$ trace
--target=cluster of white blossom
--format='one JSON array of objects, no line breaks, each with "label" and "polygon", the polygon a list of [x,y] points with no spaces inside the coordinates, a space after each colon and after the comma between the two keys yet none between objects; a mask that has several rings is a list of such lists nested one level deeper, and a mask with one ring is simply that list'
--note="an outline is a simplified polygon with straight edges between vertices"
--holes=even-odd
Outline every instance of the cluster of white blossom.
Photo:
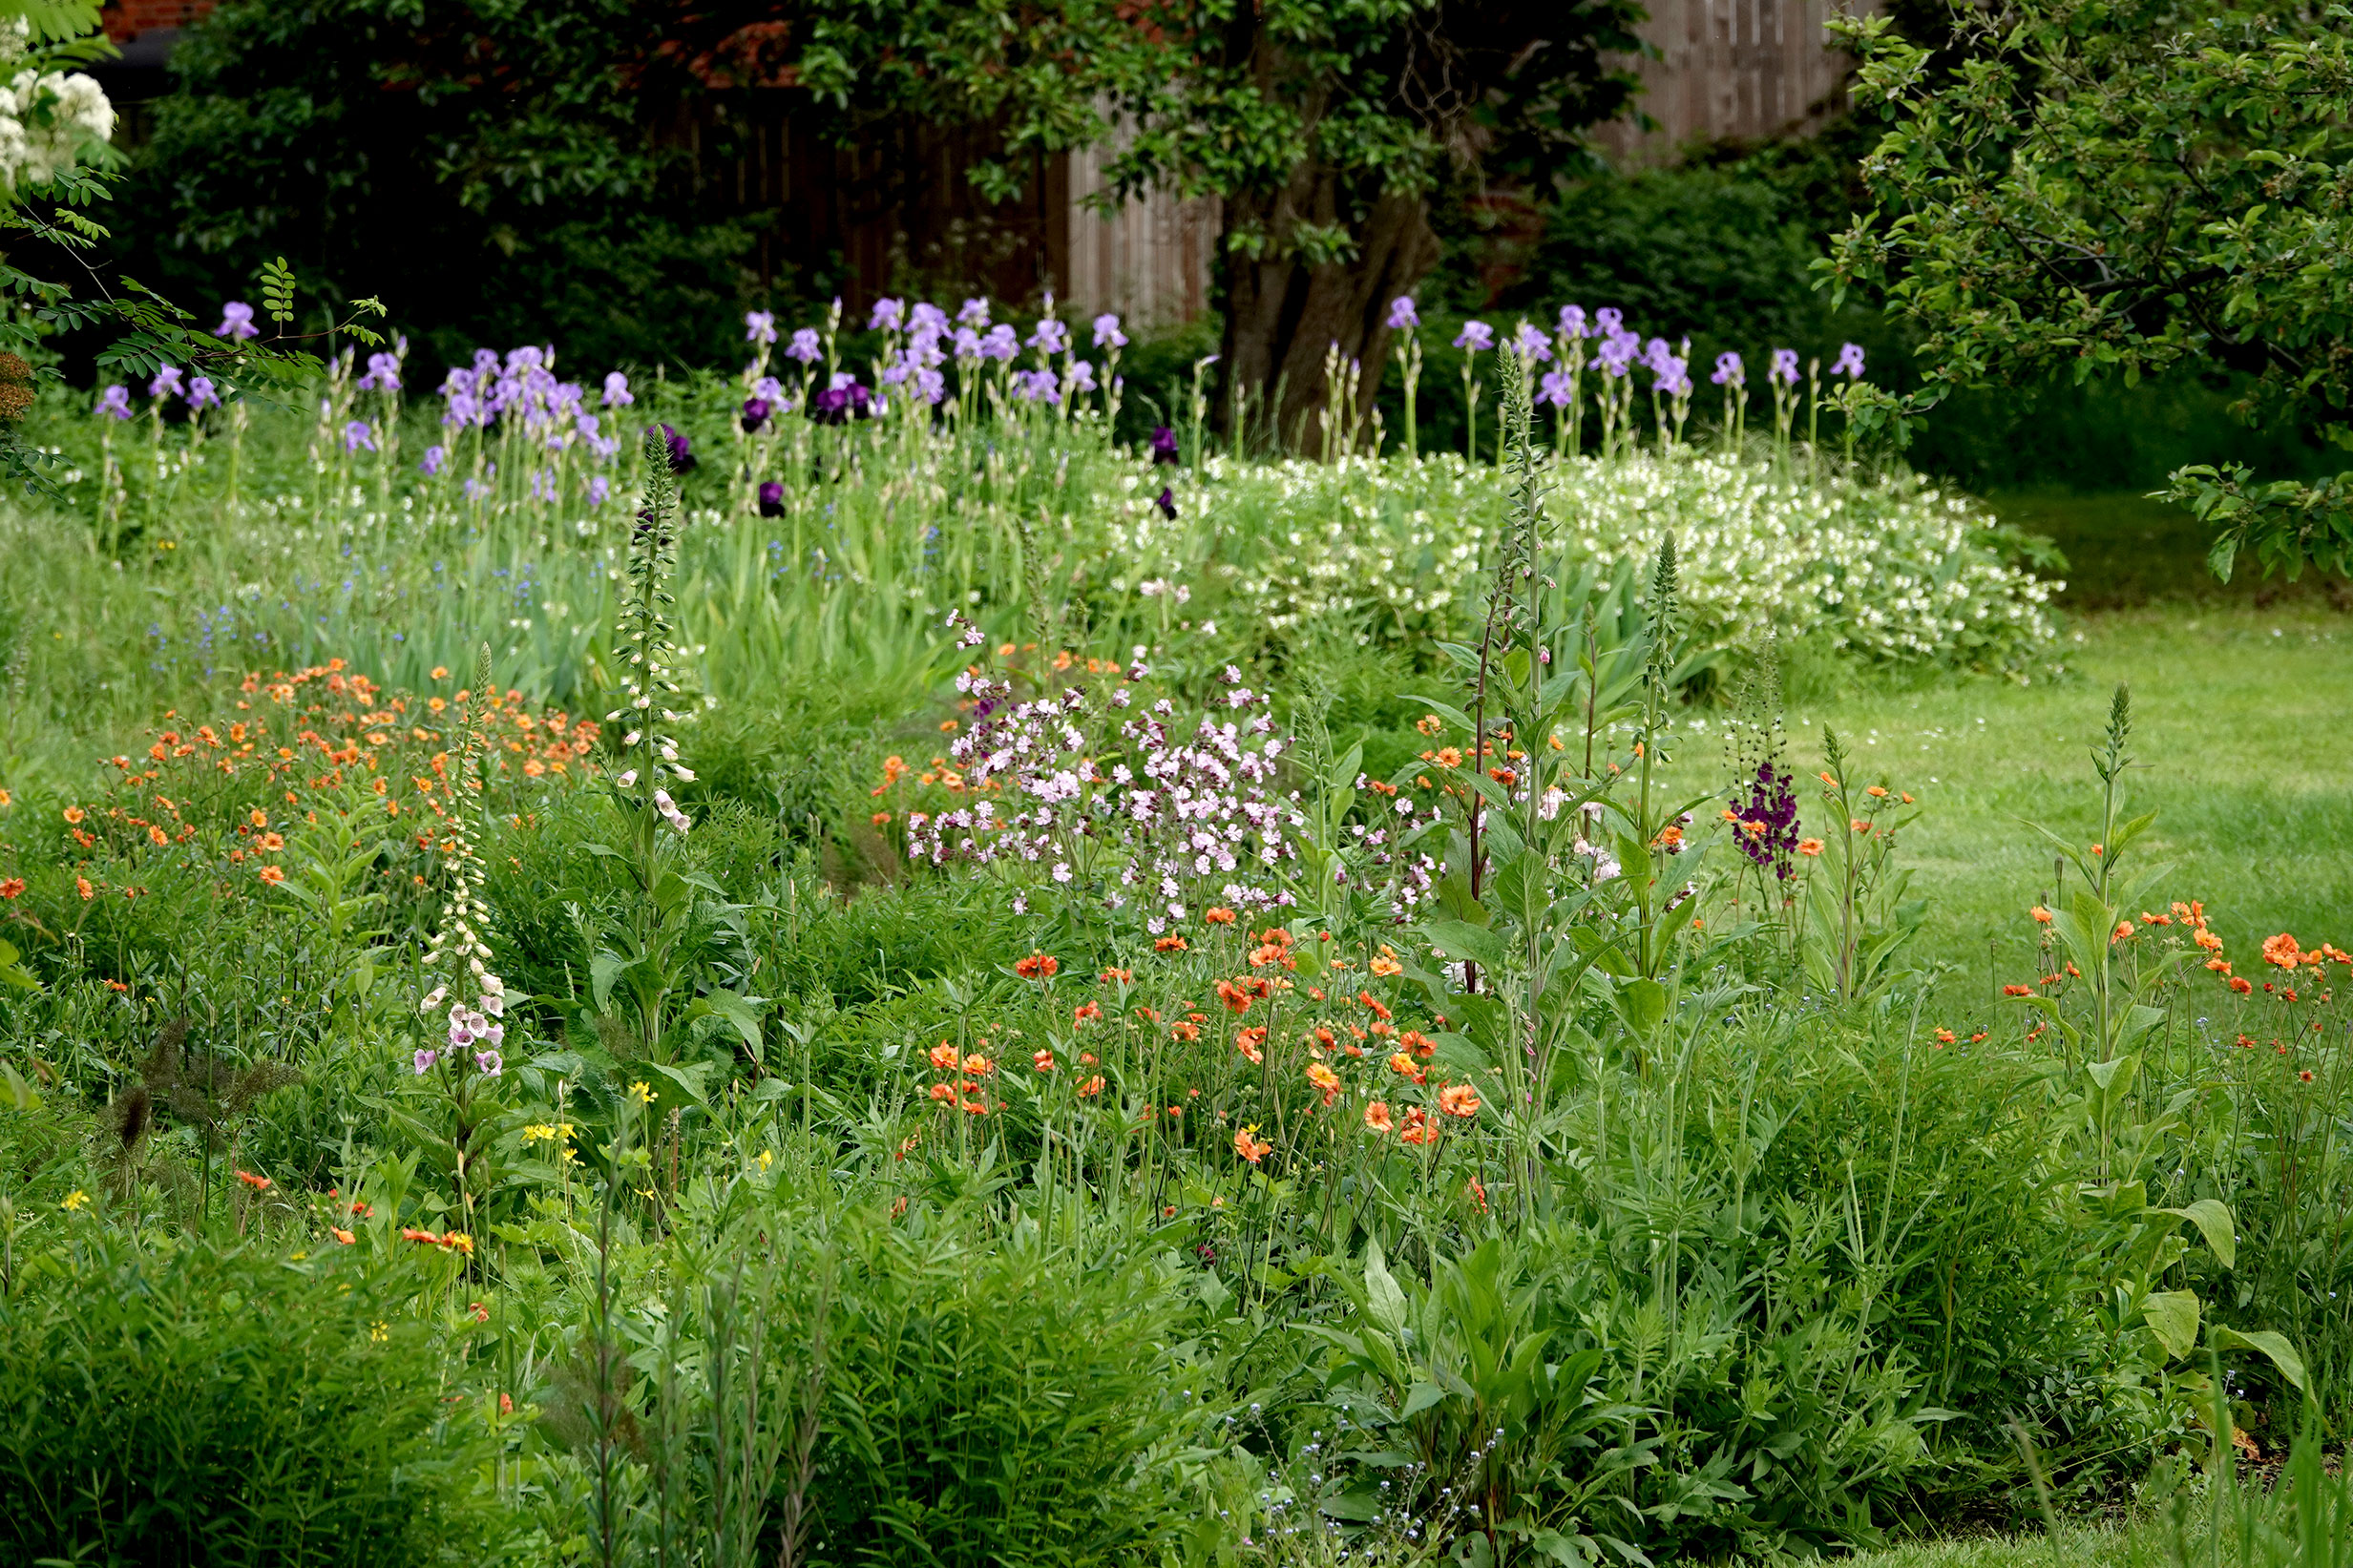
[{"label": "cluster of white blossom", "polygon": [[[1769,627],[1874,659],[1998,668],[2022,666],[2055,637],[2048,598],[2061,586],[2010,564],[1988,533],[1997,521],[1981,504],[1940,491],[1914,474],[1810,476],[1796,463],[1687,448],[1665,459],[1650,453],[1548,463],[1544,475],[1547,547],[1576,562],[1649,561],[1665,533],[1677,535],[1688,626],[1701,646],[1753,642]],[[1450,455],[1419,460],[1208,466],[1178,520],[1137,506],[1113,522],[1114,553],[1209,586],[1275,636],[1314,617],[1353,622],[1366,640],[1412,641],[1435,633],[1460,633],[1481,585],[1507,499],[1509,475]]]},{"label": "cluster of white blossom", "polygon": [[[967,670],[956,681],[972,703],[970,724],[950,748],[973,805],[909,818],[908,855],[931,865],[1023,863],[1046,868],[1048,889],[1083,892],[1112,909],[1133,908],[1155,936],[1211,905],[1260,910],[1292,902],[1280,883],[1298,852],[1290,831],[1305,824],[1295,800],[1274,792],[1277,763],[1289,742],[1275,732],[1268,697],[1241,685],[1239,670],[1227,669],[1224,700],[1185,732],[1166,699],[1138,710],[1127,683],[1101,695],[1081,687],[1017,702],[1010,683]],[[1148,674],[1140,662],[1125,673],[1132,682]]]},{"label": "cluster of white blossom", "polygon": [[[98,83],[86,73],[19,70],[0,91],[0,191],[15,196],[77,166],[91,143],[110,140],[116,115]],[[21,56],[28,33],[22,18],[0,27],[0,61]]]}]

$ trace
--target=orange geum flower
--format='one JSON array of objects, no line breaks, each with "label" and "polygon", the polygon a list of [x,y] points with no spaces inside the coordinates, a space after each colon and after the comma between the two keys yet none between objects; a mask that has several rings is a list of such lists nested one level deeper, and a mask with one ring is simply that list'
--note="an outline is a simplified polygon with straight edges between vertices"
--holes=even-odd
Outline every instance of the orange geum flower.
[{"label": "orange geum flower", "polygon": [[1440,1107],[1446,1114],[1460,1118],[1474,1117],[1482,1104],[1476,1089],[1468,1083],[1458,1083],[1441,1088],[1439,1098]]},{"label": "orange geum flower", "polygon": [[1076,1094],[1081,1098],[1094,1098],[1099,1096],[1104,1085],[1104,1078],[1099,1074],[1092,1077],[1079,1087]]},{"label": "orange geum flower", "polygon": [[1394,1119],[1390,1108],[1385,1102],[1376,1100],[1367,1105],[1363,1117],[1364,1125],[1375,1133],[1386,1135],[1394,1127]]},{"label": "orange geum flower", "polygon": [[976,1077],[984,1077],[994,1072],[994,1062],[984,1055],[976,1055],[967,1056],[963,1061],[961,1070],[966,1076]]},{"label": "orange geum flower", "polygon": [[1017,976],[1027,979],[1049,979],[1059,972],[1059,961],[1054,957],[1039,951],[1017,961],[1014,967]]},{"label": "orange geum flower", "polygon": [[929,1058],[935,1068],[943,1072],[954,1072],[959,1064],[962,1056],[954,1044],[943,1041],[930,1050]]},{"label": "orange geum flower", "polygon": [[2232,976],[2228,983],[2231,990],[2239,994],[2249,994],[2253,989],[2252,983],[2243,977]]},{"label": "orange geum flower", "polygon": [[1378,1018],[1385,1021],[1392,1017],[1392,1013],[1386,1006],[1371,995],[1369,992],[1359,991],[1357,1001],[1371,1010]]},{"label": "orange geum flower", "polygon": [[1255,1065],[1263,1061],[1263,1046],[1268,1033],[1265,1028],[1245,1028],[1237,1032],[1235,1042],[1238,1051]]},{"label": "orange geum flower", "polygon": [[2303,956],[2295,938],[2289,933],[2281,932],[2264,940],[2260,948],[2265,962],[2285,969],[2296,968],[2302,960]]},{"label": "orange geum flower", "polygon": [[1426,1081],[1426,1070],[1419,1065],[1410,1054],[1400,1051],[1389,1056],[1389,1064],[1393,1070],[1401,1076],[1412,1077],[1417,1083]]},{"label": "orange geum flower", "polygon": [[2050,924],[2054,918],[2053,911],[2047,908],[2038,904],[2030,911],[2031,917],[2039,924]]},{"label": "orange geum flower", "polygon": [[1057,1064],[1053,1053],[1050,1049],[1040,1049],[1033,1054],[1033,1065],[1036,1072],[1042,1074],[1055,1072]]},{"label": "orange geum flower", "polygon": [[1462,761],[1463,754],[1459,748],[1448,746],[1438,749],[1434,756],[1434,760],[1443,766],[1450,767],[1460,766]]},{"label": "orange geum flower", "polygon": [[1328,1066],[1320,1062],[1310,1063],[1307,1072],[1308,1079],[1322,1093],[1324,1105],[1328,1106],[1333,1103],[1340,1089],[1340,1079]]},{"label": "orange geum flower", "polygon": [[1945,1044],[1956,1043],[1957,1035],[1951,1031],[1947,1029],[1938,1029],[1935,1033],[1936,1041],[1941,1045]]},{"label": "orange geum flower", "polygon": [[1870,797],[1882,799],[1888,796],[1889,792],[1885,787],[1877,785],[1867,786],[1865,793]]},{"label": "orange geum flower", "polygon": [[238,1181],[249,1188],[258,1192],[268,1190],[273,1184],[271,1179],[242,1170],[239,1170],[235,1173]]},{"label": "orange geum flower", "polygon": [[285,874],[282,868],[273,865],[261,868],[259,871],[260,878],[263,883],[275,886],[284,882]]},{"label": "orange geum flower", "polygon": [[62,817],[65,822],[70,825],[77,825],[85,820],[86,814],[82,807],[76,806],[69,806],[63,809]]},{"label": "orange geum flower", "polygon": [[2111,944],[2123,941],[2135,935],[2137,930],[2130,920],[2120,921],[2111,936]]},{"label": "orange geum flower", "polygon": [[1804,838],[1799,841],[1796,847],[1799,854],[1810,857],[1817,857],[1823,852],[1824,843],[1820,838]]},{"label": "orange geum flower", "polygon": [[2209,959],[2205,965],[2208,970],[2227,975],[2232,972],[2233,966],[2231,962],[2217,956]]},{"label": "orange geum flower", "polygon": [[1222,1003],[1230,1011],[1238,1014],[1247,1012],[1252,999],[1250,993],[1227,979],[1221,979],[1215,983],[1214,993]]},{"label": "orange geum flower", "polygon": [[1102,983],[1125,985],[1133,982],[1133,972],[1124,968],[1111,967],[1100,972],[1099,979]]},{"label": "orange geum flower", "polygon": [[1427,1113],[1422,1107],[1409,1107],[1405,1115],[1406,1125],[1399,1135],[1401,1141],[1414,1144],[1429,1144],[1436,1140],[1437,1129],[1429,1124]]},{"label": "orange geum flower", "polygon": [[1100,1005],[1091,1001],[1081,1005],[1074,1010],[1074,1027],[1082,1026],[1091,1020],[1101,1019],[1103,1015]]},{"label": "orange geum flower", "polygon": [[1862,818],[1851,819],[1850,826],[1853,831],[1859,834],[1869,834],[1873,829],[1872,824]]},{"label": "orange geum flower", "polygon": [[1196,1042],[1200,1037],[1200,1030],[1198,1024],[1188,1021],[1178,1021],[1170,1026],[1171,1038],[1184,1042]]},{"label": "orange geum flower", "polygon": [[953,1101],[956,1097],[956,1088],[949,1082],[935,1082],[930,1086],[929,1097],[935,1100],[944,1102]]},{"label": "orange geum flower", "polygon": [[2027,985],[2006,984],[2002,988],[2004,996],[2012,997],[2021,997],[2034,995],[2034,988]]},{"label": "orange geum flower", "polygon": [[1155,952],[1180,952],[1187,950],[1188,944],[1183,936],[1170,935],[1159,938],[1155,941],[1154,948]]},{"label": "orange geum flower", "polygon": [[1220,907],[1213,907],[1204,911],[1205,922],[1215,925],[1232,925],[1236,919],[1236,912],[1229,908]]},{"label": "orange geum flower", "polygon": [[330,1233],[341,1244],[349,1245],[355,1244],[355,1235],[351,1230],[336,1227],[329,1227]]},{"label": "orange geum flower", "polygon": [[1237,1131],[1233,1144],[1236,1154],[1252,1164],[1258,1163],[1271,1149],[1271,1144],[1255,1139],[1256,1123]]}]

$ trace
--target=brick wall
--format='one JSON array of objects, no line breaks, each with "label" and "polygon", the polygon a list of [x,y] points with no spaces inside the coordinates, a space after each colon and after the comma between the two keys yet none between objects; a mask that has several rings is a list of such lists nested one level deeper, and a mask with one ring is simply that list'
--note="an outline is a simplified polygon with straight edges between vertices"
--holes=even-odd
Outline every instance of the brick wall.
[{"label": "brick wall", "polygon": [[141,34],[158,30],[179,30],[193,26],[212,11],[216,0],[116,0],[102,10],[102,23],[110,39],[119,46],[130,42]]}]

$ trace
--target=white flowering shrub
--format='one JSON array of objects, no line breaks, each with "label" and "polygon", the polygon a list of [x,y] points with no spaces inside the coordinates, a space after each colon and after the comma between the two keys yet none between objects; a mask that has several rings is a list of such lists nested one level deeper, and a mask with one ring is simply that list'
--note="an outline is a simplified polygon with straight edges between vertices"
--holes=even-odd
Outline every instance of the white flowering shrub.
[{"label": "white flowering shrub", "polygon": [[[1571,561],[1648,561],[1668,532],[1678,537],[1691,633],[1702,647],[1752,643],[1770,628],[1878,660],[2006,669],[2027,661],[2055,636],[2048,601],[2060,586],[2012,563],[2014,543],[1982,503],[1942,491],[1917,475],[1829,472],[1817,479],[1765,458],[1687,449],[1666,461],[1653,454],[1556,461],[1546,473],[1546,544]],[[1410,461],[1208,463],[1199,482],[1177,492],[1177,519],[1137,500],[1112,524],[1115,560],[1140,577],[1208,582],[1229,608],[1202,610],[1262,623],[1278,638],[1313,618],[1351,620],[1367,640],[1398,641],[1463,630],[1505,502],[1505,475],[1445,456]]]},{"label": "white flowering shrub", "polygon": [[1304,821],[1294,796],[1277,792],[1278,761],[1290,743],[1273,722],[1271,696],[1240,685],[1240,671],[1228,667],[1224,700],[1187,727],[1166,698],[1140,706],[1130,685],[1150,673],[1140,662],[1110,682],[1077,684],[1018,701],[1014,681],[969,669],[956,678],[970,719],[939,770],[922,783],[952,792],[951,802],[908,815],[907,853],[917,864],[1027,865],[1044,868],[1051,887],[1024,891],[1014,907],[1026,913],[1034,896],[1066,894],[1138,917],[1154,937],[1213,907],[1257,912],[1292,903],[1281,882],[1298,854],[1292,833]]},{"label": "white flowering shrub", "polygon": [[[89,160],[94,147],[110,141],[116,117],[110,102],[95,79],[84,73],[25,69],[17,71],[0,92],[0,192],[11,197],[29,187],[38,185]],[[0,61],[17,58],[24,52],[28,31],[20,19],[0,27]]]}]

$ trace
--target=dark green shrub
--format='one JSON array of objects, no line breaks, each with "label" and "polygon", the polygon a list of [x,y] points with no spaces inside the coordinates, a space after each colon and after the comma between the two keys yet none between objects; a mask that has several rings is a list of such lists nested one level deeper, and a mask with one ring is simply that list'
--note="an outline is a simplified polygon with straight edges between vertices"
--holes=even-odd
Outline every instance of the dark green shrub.
[{"label": "dark green shrub", "polygon": [[478,1402],[449,1403],[444,1365],[426,1329],[388,1305],[347,1255],[290,1259],[259,1244],[225,1250],[200,1244],[149,1251],[118,1239],[74,1245],[20,1265],[16,1286],[0,1305],[0,1472],[10,1505],[0,1511],[0,1558],[18,1563],[52,1558],[105,1565],[475,1564],[487,1560],[493,1498],[479,1481],[492,1451]]},{"label": "dark green shrub", "polygon": [[1183,1296],[1156,1266],[1124,1256],[1091,1256],[1041,1243],[1034,1230],[977,1246],[961,1232],[969,1214],[925,1223],[920,1209],[899,1223],[868,1226],[852,1242],[832,1320],[817,1554],[819,1561],[967,1568],[1074,1567],[1149,1560],[1147,1547],[1175,1522],[1181,1501],[1172,1453],[1187,1415],[1170,1340]]}]

